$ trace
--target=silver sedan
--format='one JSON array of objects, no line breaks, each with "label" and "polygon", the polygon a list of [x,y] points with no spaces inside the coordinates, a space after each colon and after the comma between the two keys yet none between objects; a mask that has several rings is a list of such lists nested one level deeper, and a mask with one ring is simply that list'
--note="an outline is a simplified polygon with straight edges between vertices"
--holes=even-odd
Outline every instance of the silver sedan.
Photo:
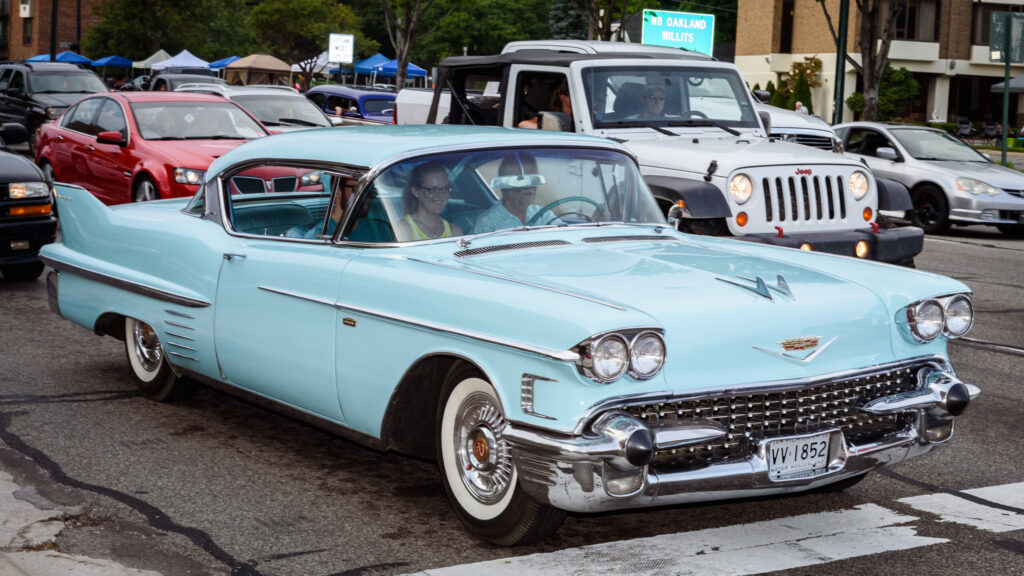
[{"label": "silver sedan", "polygon": [[1024,236],[1024,173],[998,165],[958,139],[941,130],[920,126],[887,124],[871,122],[853,122],[834,126],[846,153],[862,159],[878,177],[890,178],[904,184],[910,192],[914,207],[907,215],[913,224],[922,228],[928,233],[943,233],[953,224],[991,224],[1007,235]]}]

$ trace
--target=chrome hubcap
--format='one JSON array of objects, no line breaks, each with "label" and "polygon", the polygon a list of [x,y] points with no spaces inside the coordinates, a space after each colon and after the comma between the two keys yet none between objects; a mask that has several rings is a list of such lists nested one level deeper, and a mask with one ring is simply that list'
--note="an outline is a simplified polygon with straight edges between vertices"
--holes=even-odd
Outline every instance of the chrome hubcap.
[{"label": "chrome hubcap", "polygon": [[135,321],[133,331],[133,338],[135,354],[141,365],[148,372],[152,372],[159,368],[162,361],[163,354],[157,334],[149,325],[139,321]]},{"label": "chrome hubcap", "polygon": [[144,181],[139,184],[136,201],[151,201],[157,199],[155,186],[150,181]]},{"label": "chrome hubcap", "polygon": [[508,489],[512,478],[513,466],[506,442],[499,433],[505,423],[502,414],[489,395],[477,392],[467,397],[459,408],[454,431],[455,455],[463,483],[476,500],[486,504],[492,504],[500,501]]}]

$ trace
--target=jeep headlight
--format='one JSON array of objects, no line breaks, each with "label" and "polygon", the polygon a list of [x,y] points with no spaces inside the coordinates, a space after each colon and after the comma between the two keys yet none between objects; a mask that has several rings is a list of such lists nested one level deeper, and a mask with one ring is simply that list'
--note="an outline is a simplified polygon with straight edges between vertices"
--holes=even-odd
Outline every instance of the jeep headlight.
[{"label": "jeep headlight", "polygon": [[748,176],[744,174],[738,174],[731,179],[729,185],[729,192],[735,202],[742,205],[748,201],[751,197],[753,190],[752,182]]},{"label": "jeep headlight", "polygon": [[53,120],[58,118],[62,114],[66,107],[46,107],[45,112],[48,119]]},{"label": "jeep headlight", "polygon": [[854,199],[859,201],[865,197],[868,191],[869,186],[866,174],[860,171],[856,171],[851,174],[849,181],[849,189]]},{"label": "jeep headlight", "polygon": [[20,199],[44,197],[49,196],[50,192],[49,186],[43,182],[23,182],[19,183],[9,183],[9,199]]},{"label": "jeep headlight", "polygon": [[992,196],[996,195],[1000,193],[1000,189],[996,188],[985,183],[971,178],[958,178],[956,181],[956,185],[959,190],[977,196],[977,195],[986,194]]},{"label": "jeep headlight", "polygon": [[195,185],[201,184],[205,175],[205,171],[185,168],[174,168],[174,178],[175,182],[184,184]]}]

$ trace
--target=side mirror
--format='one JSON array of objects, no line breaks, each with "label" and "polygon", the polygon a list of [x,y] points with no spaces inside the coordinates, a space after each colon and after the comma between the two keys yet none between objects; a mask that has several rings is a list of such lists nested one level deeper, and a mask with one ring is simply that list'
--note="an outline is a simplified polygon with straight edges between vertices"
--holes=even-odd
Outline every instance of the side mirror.
[{"label": "side mirror", "polygon": [[124,146],[126,143],[126,138],[122,133],[114,131],[105,131],[99,133],[97,136],[97,143],[104,144],[111,144],[120,146]]},{"label": "side mirror", "polygon": [[896,151],[891,147],[880,147],[876,149],[876,156],[879,158],[892,161],[898,161],[899,157]]},{"label": "side mirror", "polygon": [[990,154],[986,153],[982,153],[982,157],[983,155],[987,160],[992,161]]},{"label": "side mirror", "polygon": [[766,90],[752,90],[754,95],[761,103],[768,104],[771,98],[771,94]]},{"label": "side mirror", "polygon": [[29,140],[28,132],[23,124],[13,123],[5,123],[0,126],[0,139],[4,145],[18,144]]},{"label": "side mirror", "polygon": [[23,88],[17,87],[13,88],[9,88],[5,91],[8,96],[17,97],[23,97],[25,93]]},{"label": "side mirror", "polygon": [[338,126],[345,125],[345,122],[343,118],[336,116],[328,116],[328,120],[331,122],[332,126]]},{"label": "side mirror", "polygon": [[771,134],[771,116],[769,112],[763,110],[759,110],[758,115],[765,129],[766,135]]},{"label": "side mirror", "polygon": [[667,221],[670,226],[676,230],[680,230],[680,225],[684,216],[683,202],[679,201],[671,206],[668,212]]}]

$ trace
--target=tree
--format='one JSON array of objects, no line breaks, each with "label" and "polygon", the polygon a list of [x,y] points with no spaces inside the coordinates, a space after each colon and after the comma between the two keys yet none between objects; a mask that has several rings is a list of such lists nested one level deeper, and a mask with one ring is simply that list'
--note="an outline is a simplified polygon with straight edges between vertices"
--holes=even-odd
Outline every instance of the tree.
[{"label": "tree", "polygon": [[471,54],[499,54],[507,42],[531,38],[545,38],[549,36],[548,23],[548,12],[549,0],[480,0],[476,2],[463,4],[442,22],[432,41],[419,43],[411,51],[410,57],[414,62],[435,64],[446,56],[461,55],[464,47]]},{"label": "tree", "polygon": [[249,24],[254,33],[262,39],[265,50],[289,62],[298,63],[302,69],[301,73],[304,90],[309,88],[312,76],[312,69],[318,55],[328,48],[330,33],[346,33],[354,35],[354,53],[359,54],[371,54],[377,51],[379,44],[362,34],[359,19],[350,8],[333,0],[264,0],[251,9]]},{"label": "tree", "polygon": [[[895,26],[896,18],[906,6],[906,0],[853,0],[860,15],[860,24],[858,36],[858,46],[861,56],[861,62],[857,62],[848,52],[845,60],[850,63],[861,77],[863,105],[862,118],[869,121],[879,120],[879,86],[884,72],[888,64],[888,55],[891,43],[895,36]],[[846,39],[839,39],[826,0],[816,0],[821,6],[827,21],[832,36],[838,48],[840,40],[846,43]]]},{"label": "tree", "polygon": [[[917,99],[920,88],[919,84],[911,72],[904,68],[894,69],[888,65],[882,76],[878,93],[878,121],[889,121],[901,116],[907,116],[911,104]],[[850,109],[859,115],[863,113],[865,99],[862,93],[856,92],[845,100]]]},{"label": "tree", "polygon": [[577,39],[582,40],[587,38],[587,15],[577,0],[551,0],[548,17],[550,37],[554,39]]},{"label": "tree", "polygon": [[417,43],[432,35],[446,18],[458,7],[460,0],[449,0],[449,4],[446,8],[437,4],[437,0],[379,0],[384,12],[386,29],[392,45],[395,49],[398,65],[396,84],[399,89],[404,86],[411,48]]},{"label": "tree", "polygon": [[810,87],[805,72],[801,70],[798,74],[788,103],[787,108],[794,109],[797,101],[801,102],[802,106],[806,107],[809,114],[813,114],[813,108]]},{"label": "tree", "polygon": [[588,23],[588,38],[608,41],[614,37],[621,40],[624,29],[617,24],[626,20],[628,16],[642,10],[643,0],[573,0],[576,5],[586,16]]}]

